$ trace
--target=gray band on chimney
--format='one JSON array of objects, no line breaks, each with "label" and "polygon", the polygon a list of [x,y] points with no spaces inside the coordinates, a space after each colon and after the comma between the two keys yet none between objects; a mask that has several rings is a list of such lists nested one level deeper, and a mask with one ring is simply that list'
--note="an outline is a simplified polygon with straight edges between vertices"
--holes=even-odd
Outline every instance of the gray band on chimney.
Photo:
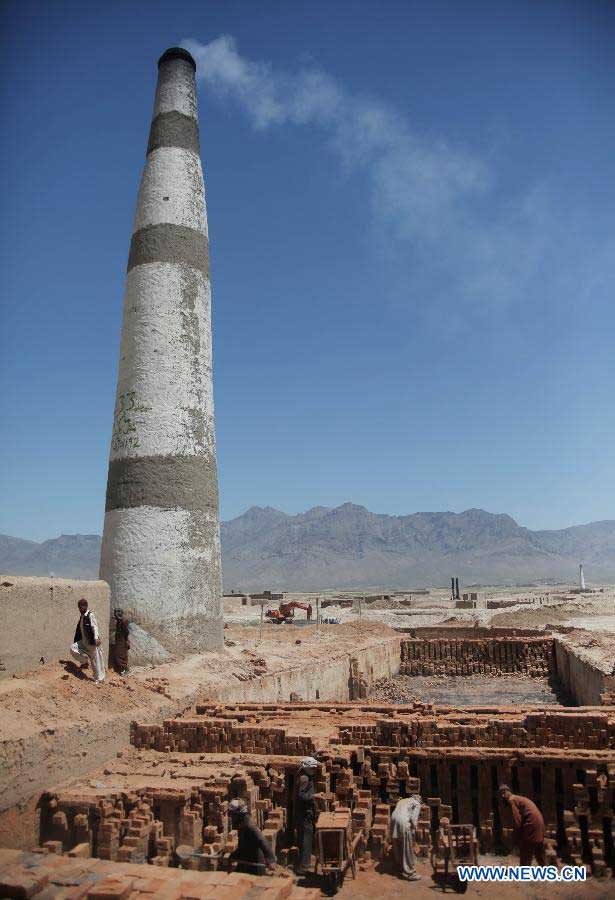
[{"label": "gray band on chimney", "polygon": [[131,508],[142,506],[173,508],[178,507],[191,510],[206,509],[218,510],[218,496],[215,457],[202,455],[190,457],[171,456],[145,457],[115,460],[110,463],[107,489],[106,510]]},{"label": "gray band on chimney", "polygon": [[127,270],[129,272],[136,266],[154,262],[183,263],[201,271],[208,279],[210,274],[209,248],[207,236],[193,229],[174,224],[161,223],[144,228],[135,233],[131,240]]},{"label": "gray band on chimney", "polygon": [[200,153],[198,126],[194,118],[175,111],[159,114],[152,122],[147,150],[147,154],[160,147],[167,146],[184,148],[198,154]]}]

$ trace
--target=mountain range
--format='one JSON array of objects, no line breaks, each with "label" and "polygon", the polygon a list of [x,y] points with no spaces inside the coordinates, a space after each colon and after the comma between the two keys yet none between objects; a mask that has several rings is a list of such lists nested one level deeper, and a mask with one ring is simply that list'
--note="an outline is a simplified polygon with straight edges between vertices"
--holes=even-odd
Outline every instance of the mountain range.
[{"label": "mountain range", "polygon": [[[608,520],[557,530],[532,531],[517,524],[511,516],[472,509],[461,513],[427,512],[401,516],[376,514],[359,505],[347,503],[335,508],[317,507],[293,516],[271,507],[252,507],[239,517],[221,524],[222,554],[225,590],[285,589],[290,590],[320,590],[340,588],[400,588],[447,585],[451,576],[457,576],[463,584],[525,584],[538,581],[577,582],[579,562],[584,564],[587,582],[615,582],[615,520]],[[65,535],[39,543],[0,535],[0,572],[18,575],[54,575],[58,577],[97,578],[101,538],[97,535]]]}]

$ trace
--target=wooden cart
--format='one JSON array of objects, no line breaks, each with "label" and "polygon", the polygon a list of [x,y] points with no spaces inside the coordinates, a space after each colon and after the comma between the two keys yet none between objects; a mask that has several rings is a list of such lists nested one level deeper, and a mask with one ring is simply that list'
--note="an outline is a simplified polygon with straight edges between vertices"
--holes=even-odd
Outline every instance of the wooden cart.
[{"label": "wooden cart", "polygon": [[331,893],[336,893],[342,882],[345,873],[350,866],[354,880],[356,876],[355,853],[355,842],[353,838],[351,818],[351,813],[349,809],[321,813],[316,824],[316,855],[315,874],[320,870],[327,880]]},{"label": "wooden cart", "polygon": [[433,880],[445,890],[449,886],[459,893],[464,893],[467,889],[467,882],[460,880],[457,871],[457,865],[476,865],[478,861],[478,843],[473,826],[468,824],[453,825],[446,819],[441,819],[440,827],[432,839],[431,862],[433,870]]}]

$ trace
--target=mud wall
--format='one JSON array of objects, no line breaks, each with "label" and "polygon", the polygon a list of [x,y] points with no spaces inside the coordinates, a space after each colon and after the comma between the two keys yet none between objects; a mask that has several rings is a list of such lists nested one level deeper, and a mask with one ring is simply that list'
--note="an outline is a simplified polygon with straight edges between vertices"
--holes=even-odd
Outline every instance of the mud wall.
[{"label": "mud wall", "polygon": [[202,694],[204,699],[211,697],[222,702],[237,700],[249,702],[282,702],[290,700],[292,693],[293,699],[310,700],[346,700],[364,698],[373,683],[380,678],[392,678],[400,673],[400,639],[391,636],[363,647],[357,647],[350,656],[347,652],[330,656],[324,665],[322,659],[305,662],[295,667],[248,681],[218,687],[213,695]]},{"label": "mud wall", "polygon": [[105,657],[108,647],[110,608],[109,586],[104,582],[0,575],[0,678],[33,670],[42,666],[51,659],[70,658],[69,649],[72,643],[79,614],[76,604],[81,597],[85,597],[96,618],[100,631]]},{"label": "mud wall", "polygon": [[579,705],[591,705],[612,704],[615,693],[615,677],[610,672],[611,665],[601,666],[580,649],[568,645],[565,640],[555,639],[555,656],[558,678],[569,693]]}]

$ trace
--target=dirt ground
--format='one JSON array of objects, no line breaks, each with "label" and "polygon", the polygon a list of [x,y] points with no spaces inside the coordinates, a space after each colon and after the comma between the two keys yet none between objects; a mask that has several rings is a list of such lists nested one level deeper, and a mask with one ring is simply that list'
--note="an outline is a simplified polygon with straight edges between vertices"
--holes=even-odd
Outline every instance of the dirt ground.
[{"label": "dirt ground", "polygon": [[[433,882],[431,865],[427,861],[419,860],[416,867],[422,881],[410,883],[399,878],[388,861],[368,866],[365,871],[358,872],[356,882],[350,874],[345,880],[341,889],[336,896],[342,900],[373,900],[377,898],[392,900],[434,900],[441,896],[456,897],[456,893],[450,889],[445,892]],[[514,897],[525,900],[605,900],[615,897],[615,884],[612,879],[604,880],[590,878],[586,883],[560,884],[517,883],[513,884],[491,883],[473,883],[468,885],[466,897],[484,900],[507,900]],[[518,864],[518,859],[514,857],[485,857],[480,857],[480,862],[487,865]]]},{"label": "dirt ground", "polygon": [[370,700],[394,703],[407,703],[417,699],[427,703],[468,706],[477,705],[509,706],[514,705],[571,705],[570,698],[566,698],[547,678],[534,678],[517,674],[494,677],[476,675],[468,676],[411,676],[403,675],[377,682],[369,695]]},{"label": "dirt ground", "polygon": [[224,652],[190,656],[183,660],[148,668],[134,669],[126,679],[109,670],[104,684],[98,685],[91,680],[89,669],[82,673],[69,658],[51,662],[33,672],[0,681],[0,715],[2,723],[2,740],[55,728],[65,722],[89,724],[98,717],[138,709],[140,719],[157,714],[163,700],[191,703],[196,696],[215,696],[217,687],[251,679],[260,674],[272,674],[319,658],[328,659],[333,651],[351,650],[362,639],[393,636],[391,629],[376,623],[355,623],[318,630],[313,626],[299,630],[283,626],[264,626],[261,640],[258,629],[231,626],[225,630],[225,648]]}]

